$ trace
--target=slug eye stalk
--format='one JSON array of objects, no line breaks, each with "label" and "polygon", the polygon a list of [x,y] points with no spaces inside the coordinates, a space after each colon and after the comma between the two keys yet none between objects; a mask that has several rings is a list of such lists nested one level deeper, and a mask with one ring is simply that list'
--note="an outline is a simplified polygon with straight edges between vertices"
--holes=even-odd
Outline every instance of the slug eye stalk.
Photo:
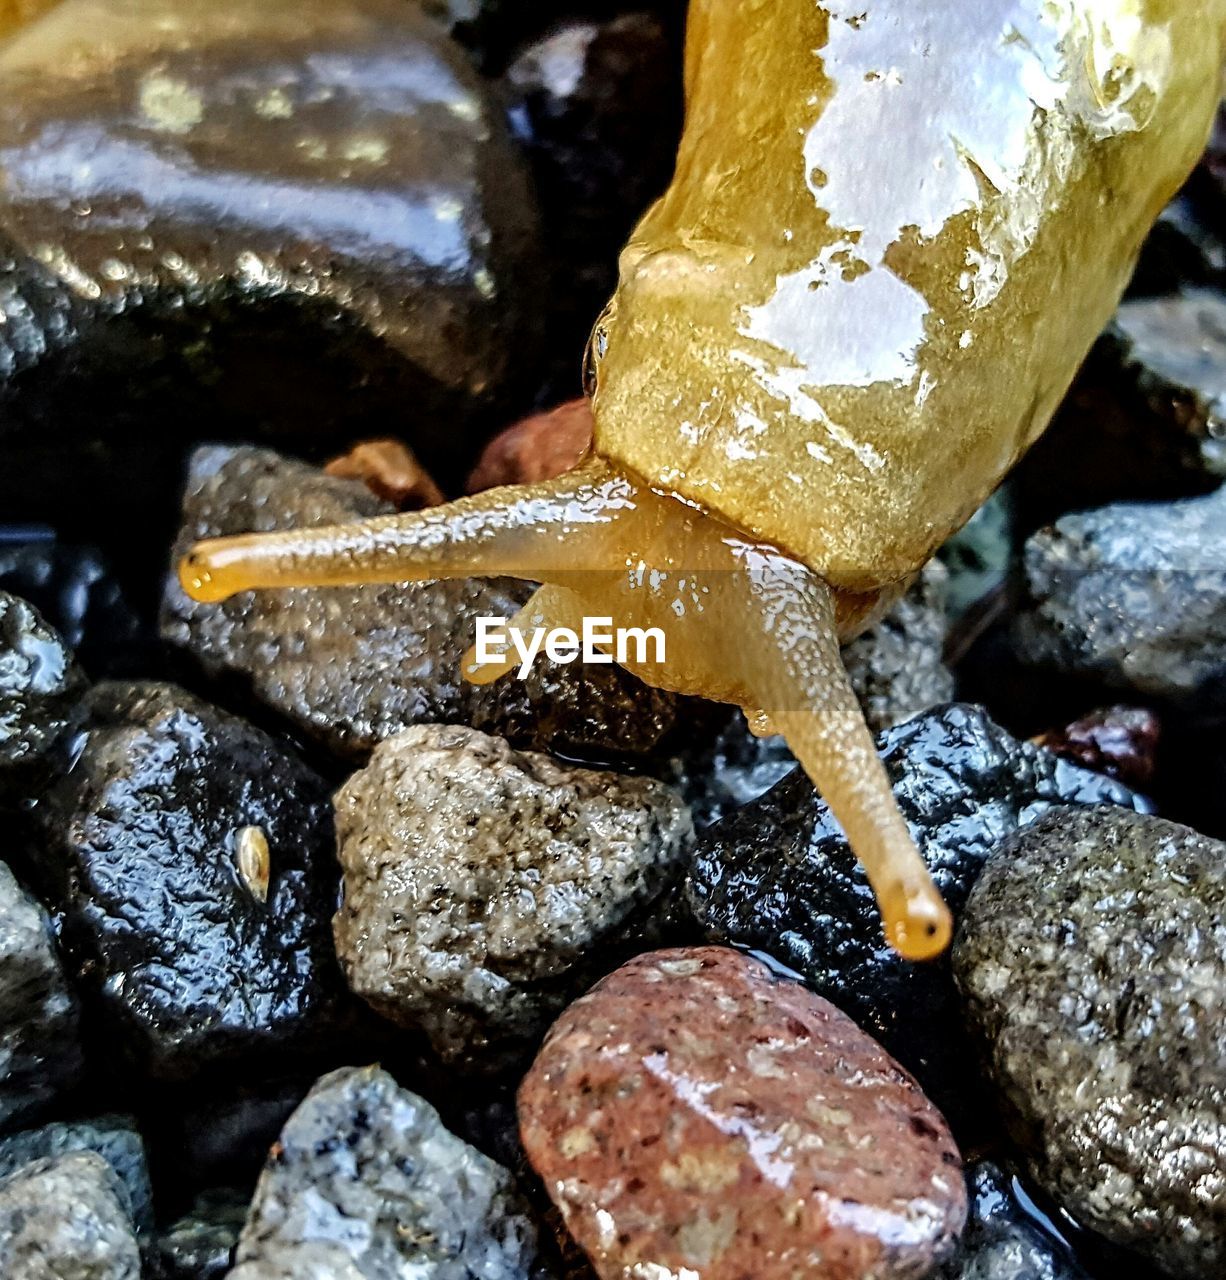
[{"label": "slug eye stalk", "polygon": [[[511,576],[544,584],[520,612],[517,624],[581,629],[584,616],[611,616],[618,625],[662,629],[668,638],[665,663],[627,660],[625,666],[652,685],[738,704],[776,726],[841,823],[878,899],[887,940],[904,958],[929,959],[948,947],[953,923],[898,810],[885,770],[841,662],[837,596],[819,576],[773,547],[746,539],[722,523],[671,497],[662,496],[595,457],[566,476],[537,485],[493,490],[437,508],[345,526],[218,539],[197,544],[179,565],[180,582],[192,599],[214,602],[248,589],[381,583],[473,576]],[[468,678],[484,681],[505,673],[474,668],[470,657],[465,663]]]}]

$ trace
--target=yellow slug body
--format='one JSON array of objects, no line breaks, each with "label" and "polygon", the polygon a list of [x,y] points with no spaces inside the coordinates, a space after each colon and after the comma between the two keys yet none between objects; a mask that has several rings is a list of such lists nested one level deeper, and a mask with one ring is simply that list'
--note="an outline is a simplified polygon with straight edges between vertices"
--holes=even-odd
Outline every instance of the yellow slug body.
[{"label": "yellow slug body", "polygon": [[[1050,417],[1084,354],[1119,299],[1147,227],[1200,155],[1219,94],[1226,33],[1226,0],[691,0],[687,53],[687,121],[673,185],[645,217],[622,255],[620,287],[593,335],[590,369],[596,425],[594,455],[559,480],[489,491],[439,508],[341,527],[199,543],[179,567],[184,590],[202,602],[255,588],[510,574],[543,583],[514,624],[579,627],[585,615],[667,631],[667,664],[631,668],[652,684],[740,704],[755,722],[779,729],[841,823],[878,897],[887,938],[905,957],[927,959],[948,945],[952,923],[903,820],[839,658],[838,640],[861,629],[993,488]],[[510,663],[469,666],[470,679],[498,679]]]}]

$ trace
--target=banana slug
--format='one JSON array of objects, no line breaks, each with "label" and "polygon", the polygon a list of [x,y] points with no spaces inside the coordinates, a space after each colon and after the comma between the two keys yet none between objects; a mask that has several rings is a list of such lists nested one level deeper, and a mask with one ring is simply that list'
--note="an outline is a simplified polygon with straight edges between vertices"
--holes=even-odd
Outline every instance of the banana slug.
[{"label": "banana slug", "polygon": [[[929,958],[947,947],[952,921],[907,830],[841,664],[839,647],[896,597],[939,544],[969,517],[1046,425],[1091,343],[1116,306],[1148,227],[1201,154],[1221,88],[1226,0],[691,0],[686,51],[686,122],[672,185],[644,217],[621,255],[619,287],[592,334],[586,373],[596,426],[592,453],[562,479],[493,490],[430,510],[343,527],[200,542],[179,565],[182,587],[196,600],[217,601],[244,589],[513,574],[542,584],[514,623],[580,627],[584,614],[666,630],[668,663],[629,667],[650,683],[734,703],[781,732],[841,823],[879,900],[887,939],[904,957]],[[469,679],[491,680],[507,668],[468,664]]]}]

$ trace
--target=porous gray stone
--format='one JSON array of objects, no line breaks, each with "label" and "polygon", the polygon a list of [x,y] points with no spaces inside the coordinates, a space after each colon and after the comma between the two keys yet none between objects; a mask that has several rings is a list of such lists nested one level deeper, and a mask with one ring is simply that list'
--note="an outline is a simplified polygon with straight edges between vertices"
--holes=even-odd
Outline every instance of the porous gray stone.
[{"label": "porous gray stone", "polygon": [[1226,1271],[1226,845],[1172,822],[1119,809],[1064,809],[1053,810],[1002,844],[989,860],[967,902],[953,957],[971,1029],[979,1041],[1016,1138],[1038,1183],[1079,1222],[1112,1241],[1146,1255],[1174,1278],[1197,1280]]},{"label": "porous gray stone", "polygon": [[0,1181],[0,1274],[7,1280],[140,1280],[141,1264],[139,1248],[131,1224],[124,1187],[110,1165],[97,1153],[83,1152],[35,1161]]},{"label": "porous gray stone", "polygon": [[531,1046],[567,1001],[620,958],[618,948],[649,922],[652,905],[675,880],[692,830],[688,809],[672,789],[653,779],[584,770],[536,753],[517,752],[504,740],[459,726],[426,726],[409,729],[379,746],[366,769],[354,775],[336,795],[339,851],[344,877],[344,902],[334,921],[337,951],[352,988],[387,1018],[423,1029],[444,1058],[491,1066]]},{"label": "porous gray stone", "polygon": [[0,1127],[8,1127],[41,1111],[62,1089],[76,1080],[82,1064],[78,1033],[78,1005],[66,981],[54,944],[49,917],[39,904],[19,885],[8,866],[0,862]]},{"label": "porous gray stone", "polygon": [[436,1111],[421,1098],[399,1087],[387,1072],[371,1067],[343,1069],[322,1077],[286,1125],[260,1179],[239,1244],[230,1280],[419,1280],[527,1280],[536,1255],[536,1234],[507,1171],[444,1129]]}]

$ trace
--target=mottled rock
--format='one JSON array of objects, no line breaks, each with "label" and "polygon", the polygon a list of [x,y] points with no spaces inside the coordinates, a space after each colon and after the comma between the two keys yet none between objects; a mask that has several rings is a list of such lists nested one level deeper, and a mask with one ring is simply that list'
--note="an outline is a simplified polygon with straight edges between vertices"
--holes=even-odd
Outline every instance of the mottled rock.
[{"label": "mottled rock", "polygon": [[1028,599],[1016,622],[1016,645],[1021,658],[1029,664],[1095,680],[1105,686],[1167,699],[1203,711],[1226,706],[1226,488],[1209,495],[1168,504],[1118,504],[1066,517],[1029,538],[1024,552]]},{"label": "mottled rock", "polygon": [[967,1178],[970,1194],[970,1212],[958,1253],[939,1273],[943,1280],[1090,1280],[1064,1243],[1042,1229],[1020,1204],[1007,1176],[994,1164],[984,1161],[968,1169]]},{"label": "mottled rock", "polygon": [[605,972],[649,921],[652,905],[676,883],[692,829],[688,811],[677,793],[653,779],[579,769],[536,753],[518,753],[504,741],[463,727],[418,726],[380,745],[367,768],[351,777],[335,797],[345,898],[335,921],[337,952],[352,988],[385,1017],[424,1030],[443,1057],[495,1066],[504,1054],[530,1051],[555,1015],[600,972]]},{"label": "mottled rock", "polygon": [[569,1008],[554,1027],[520,1090],[521,1129],[528,1156],[602,1280],[635,1276],[698,1274],[706,1280],[778,1280],[808,1273],[832,1280],[890,1279],[922,1275],[952,1249],[967,1208],[959,1156],[942,1119],[904,1070],[832,1005],[743,954],[716,947],[653,952],[630,961]]},{"label": "mottled rock", "polygon": [[199,1198],[190,1211],[163,1230],[148,1248],[146,1258],[148,1274],[147,1280],[220,1280],[229,1273],[239,1235],[246,1218],[248,1198],[237,1192],[222,1191],[207,1194]]},{"label": "mottled rock", "polygon": [[78,1034],[78,1008],[57,956],[50,922],[44,909],[19,885],[7,865],[0,863],[0,1127],[12,1127],[15,1122],[38,1114],[61,1091],[79,1077],[82,1063]]},{"label": "mottled rock", "polygon": [[[87,697],[89,718],[74,769],[57,790],[48,836],[67,943],[91,1001],[120,1046],[139,1066],[158,1076],[180,1076],[240,1061],[296,1055],[335,1027],[342,991],[327,927],[338,880],[327,788],[297,757],[266,734],[170,685],[102,684]],[[241,832],[258,827],[270,849],[266,898],[239,868]]]},{"label": "mottled rock", "polygon": [[1174,295],[1127,300],[1091,353],[1051,427],[1028,454],[1011,481],[1032,528],[1067,512],[1118,501],[1173,499],[1206,493],[1226,478],[1226,296],[1211,289],[1187,288]]},{"label": "mottled rock", "polygon": [[[685,703],[674,696],[650,689],[618,667],[536,663],[528,680],[507,679],[479,688],[461,680],[461,657],[474,639],[476,616],[511,616],[532,593],[529,584],[502,578],[239,594],[220,606],[191,603],[173,577],[167,586],[162,623],[165,639],[190,651],[210,675],[238,683],[341,759],[364,760],[376,743],[410,725],[425,722],[465,722],[529,746],[587,758],[638,756],[658,751]],[[263,450],[200,449],[194,458],[184,505],[184,526],[175,554],[195,538],[351,521],[391,511],[360,483],[326,476],[314,468]]]},{"label": "mottled rock", "polygon": [[1149,1257],[1174,1278],[1198,1280],[1226,1269],[1226,934],[1226,845],[1166,820],[1110,809],[1053,811],[1003,844],[990,859],[967,903],[953,961],[967,1012],[1013,1129],[1038,1183],[1080,1223]]},{"label": "mottled rock", "polygon": [[187,447],[203,438],[281,441],[317,456],[369,434],[371,422],[395,422],[434,476],[460,483],[488,426],[514,405],[536,341],[536,216],[527,173],[497,105],[459,51],[404,0],[304,0],[289,11],[254,0],[65,0],[0,49],[0,436],[8,465],[0,475],[0,506],[14,519],[45,519],[113,538],[148,535],[153,521],[172,518],[173,482]]},{"label": "mottled rock", "polygon": [[119,1116],[104,1116],[91,1121],[51,1123],[40,1128],[18,1132],[0,1140],[0,1179],[35,1161],[77,1152],[93,1152],[102,1157],[118,1176],[124,1187],[132,1219],[138,1230],[147,1230],[153,1223],[152,1190],[144,1143],[133,1120]]},{"label": "mottled rock", "polygon": [[946,595],[947,608],[951,617],[961,618],[1005,586],[1009,570],[1016,554],[1012,492],[1007,485],[997,490],[974,514],[969,521],[942,546],[937,555],[949,574]]},{"label": "mottled rock", "polygon": [[231,1280],[377,1280],[410,1275],[422,1280],[527,1280],[536,1252],[536,1235],[506,1171],[447,1131],[429,1103],[398,1086],[386,1072],[373,1068],[339,1070],[321,1079],[285,1127],[261,1177],[239,1244]]},{"label": "mottled rock", "polygon": [[576,399],[565,403],[550,411],[533,415],[514,424],[496,436],[487,444],[465,486],[467,492],[475,493],[501,485],[531,483],[560,476],[574,467],[592,443],[593,419],[589,402],[585,399]]},{"label": "mottled rock", "polygon": [[19,807],[33,800],[47,785],[55,771],[66,764],[64,745],[86,682],[64,642],[29,603],[0,590],[0,807]]},{"label": "mottled rock", "polygon": [[[906,963],[885,943],[875,900],[837,822],[803,773],[797,771],[760,799],[702,834],[687,878],[687,894],[694,914],[711,939],[766,952],[799,973],[814,990],[836,1002],[901,1060],[957,1125],[974,1117],[980,1098],[947,958],[920,965]],[[882,735],[877,742],[902,812],[944,898],[956,916],[991,850],[1006,836],[1054,804],[1138,803],[1127,787],[1077,767],[1006,733],[979,708],[955,704],[924,715]]]},{"label": "mottled rock", "polygon": [[1161,733],[1161,723],[1157,715],[1146,707],[1110,706],[1093,712],[1059,729],[1050,731],[1037,739],[1039,745],[1086,768],[1118,779],[1130,787],[1144,789],[1154,780],[1155,758]]},{"label": "mottled rock", "polygon": [[89,1151],[35,1161],[0,1181],[0,1273],[8,1280],[141,1280],[141,1257],[129,1217],[123,1185],[103,1157]]}]

